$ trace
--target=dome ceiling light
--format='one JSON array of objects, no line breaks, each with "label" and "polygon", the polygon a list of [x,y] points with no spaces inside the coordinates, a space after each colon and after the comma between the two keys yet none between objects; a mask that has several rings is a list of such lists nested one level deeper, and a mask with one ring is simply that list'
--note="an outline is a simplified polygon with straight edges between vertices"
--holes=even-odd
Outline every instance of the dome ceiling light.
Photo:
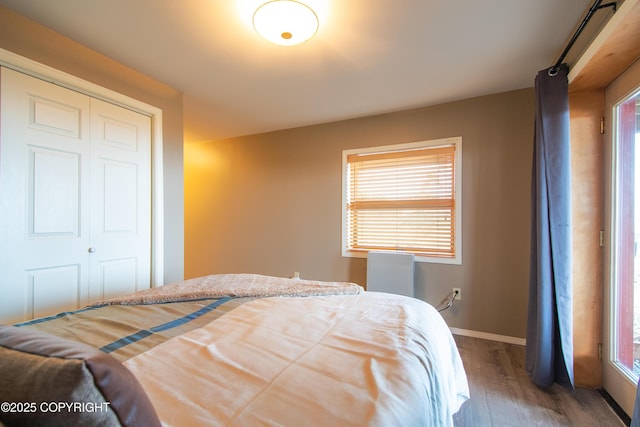
[{"label": "dome ceiling light", "polygon": [[314,11],[306,5],[298,1],[292,0],[274,0],[263,4],[256,10],[253,16],[253,25],[258,34],[267,40],[273,43],[286,46],[299,44],[308,40],[317,32],[319,25],[318,17]]}]

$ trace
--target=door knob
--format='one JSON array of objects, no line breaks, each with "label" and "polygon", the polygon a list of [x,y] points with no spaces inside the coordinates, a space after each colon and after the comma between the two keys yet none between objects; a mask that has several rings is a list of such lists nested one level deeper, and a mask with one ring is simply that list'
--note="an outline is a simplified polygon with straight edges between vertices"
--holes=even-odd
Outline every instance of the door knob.
[{"label": "door knob", "polygon": [[97,251],[96,250],[95,247],[89,247],[88,250],[89,253],[93,253]]}]

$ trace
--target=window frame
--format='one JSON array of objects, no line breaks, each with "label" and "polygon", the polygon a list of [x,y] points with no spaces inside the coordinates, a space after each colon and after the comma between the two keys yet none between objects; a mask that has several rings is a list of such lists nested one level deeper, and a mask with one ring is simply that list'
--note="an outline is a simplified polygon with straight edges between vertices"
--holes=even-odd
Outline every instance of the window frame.
[{"label": "window frame", "polygon": [[451,145],[455,146],[454,163],[454,198],[455,202],[454,225],[454,257],[425,256],[424,254],[415,254],[415,261],[420,262],[462,265],[462,136],[438,139],[370,147],[342,150],[342,217],[341,221],[342,235],[341,249],[343,257],[352,258],[366,258],[369,251],[350,251],[348,247],[348,221],[349,215],[347,204],[349,193],[348,157],[352,155],[363,154],[391,152],[424,148],[434,148]]}]

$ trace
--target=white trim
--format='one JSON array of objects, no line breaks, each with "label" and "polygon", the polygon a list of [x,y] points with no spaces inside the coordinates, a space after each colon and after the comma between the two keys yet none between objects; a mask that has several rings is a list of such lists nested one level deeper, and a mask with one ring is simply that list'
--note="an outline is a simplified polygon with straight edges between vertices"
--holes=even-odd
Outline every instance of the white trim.
[{"label": "white trim", "polygon": [[603,150],[605,170],[604,221],[605,232],[604,249],[604,261],[603,338],[603,353],[602,386],[627,414],[632,414],[634,409],[637,382],[629,378],[629,371],[622,368],[616,361],[616,326],[613,320],[616,316],[617,284],[619,271],[615,268],[618,249],[615,238],[619,233],[618,209],[620,201],[618,195],[620,180],[618,168],[620,159],[617,142],[619,131],[618,108],[620,104],[640,94],[640,63],[636,62],[615,79],[605,90],[605,123],[607,123],[604,139],[605,146]]},{"label": "white trim", "polygon": [[470,337],[483,339],[517,345],[524,346],[526,345],[526,339],[489,333],[455,328],[451,327],[450,329],[452,334]]},{"label": "white trim", "polygon": [[152,248],[151,283],[152,287],[164,285],[164,197],[163,174],[163,155],[162,110],[158,108],[103,87],[0,48],[0,65],[49,82],[140,113],[151,117],[152,124]]}]

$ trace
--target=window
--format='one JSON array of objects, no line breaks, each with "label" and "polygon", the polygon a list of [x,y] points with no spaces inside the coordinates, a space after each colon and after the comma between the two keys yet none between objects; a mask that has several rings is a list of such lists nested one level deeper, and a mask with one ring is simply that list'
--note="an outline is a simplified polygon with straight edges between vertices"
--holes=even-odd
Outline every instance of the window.
[{"label": "window", "polygon": [[366,257],[369,250],[378,250],[406,252],[416,254],[416,261],[461,264],[461,137],[343,151],[343,256]]}]

